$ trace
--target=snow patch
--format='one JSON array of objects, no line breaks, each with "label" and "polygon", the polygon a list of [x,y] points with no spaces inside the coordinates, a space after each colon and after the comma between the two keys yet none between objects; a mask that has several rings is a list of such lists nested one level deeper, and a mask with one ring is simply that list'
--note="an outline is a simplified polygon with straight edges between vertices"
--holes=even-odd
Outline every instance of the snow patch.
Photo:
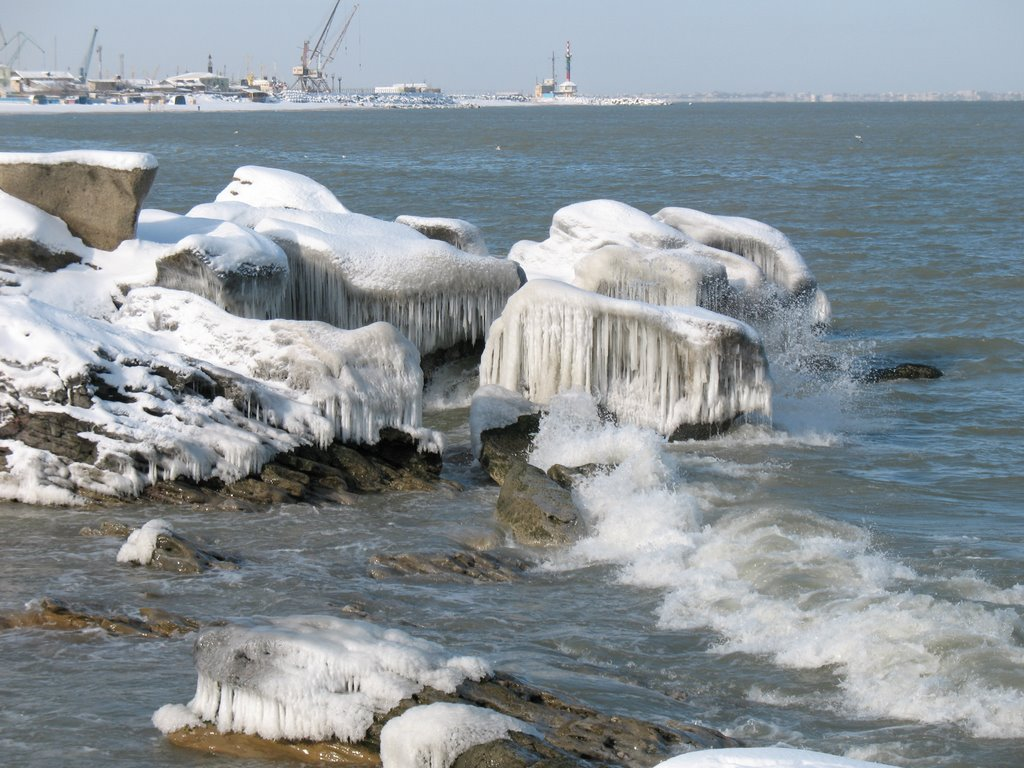
[{"label": "snow patch", "polygon": [[48,153],[28,153],[0,152],[0,164],[30,164],[43,165],[76,164],[95,166],[116,170],[156,169],[159,163],[152,154],[146,153],[102,150],[71,150]]}]

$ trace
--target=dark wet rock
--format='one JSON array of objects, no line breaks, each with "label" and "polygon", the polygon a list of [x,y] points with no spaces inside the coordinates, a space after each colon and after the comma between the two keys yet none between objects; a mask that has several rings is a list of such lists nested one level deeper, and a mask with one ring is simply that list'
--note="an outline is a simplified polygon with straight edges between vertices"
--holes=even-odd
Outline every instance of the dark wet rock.
[{"label": "dark wet rock", "polygon": [[[441,701],[467,704],[494,710],[532,725],[542,736],[512,732],[509,737],[465,751],[453,764],[462,768],[480,766],[580,766],[600,765],[617,766],[653,766],[676,754],[695,749],[741,746],[738,742],[715,730],[694,725],[669,726],[648,723],[629,717],[605,714],[534,687],[510,675],[499,672],[481,681],[464,681],[453,696],[427,688],[389,713],[382,721],[396,717],[411,706]],[[379,728],[375,725],[368,742],[379,739]]]},{"label": "dark wet rock", "polygon": [[502,485],[509,470],[513,463],[526,461],[532,446],[533,440],[539,430],[541,414],[537,413],[522,415],[513,423],[500,427],[484,430],[480,434],[480,449],[479,462],[497,484]]},{"label": "dark wet rock", "polygon": [[261,265],[243,264],[230,271],[221,271],[213,268],[211,255],[194,248],[183,248],[158,259],[156,285],[173,289],[189,291],[206,298],[232,314],[248,318],[267,319],[278,316],[289,275],[287,269]]},{"label": "dark wet rock", "polygon": [[561,486],[539,469],[522,461],[515,461],[508,467],[496,505],[496,516],[499,522],[508,529],[516,541],[527,546],[561,546],[569,543],[583,535],[585,526],[572,500],[571,492]]},{"label": "dark wet rock", "polygon": [[60,153],[38,154],[38,161],[0,163],[0,189],[63,220],[72,234],[78,237],[88,246],[108,251],[115,249],[121,242],[134,238],[139,212],[156,176],[157,166],[151,156],[140,156],[137,168],[116,168],[76,161],[72,153],[68,153],[69,162],[56,162]]},{"label": "dark wet rock", "polygon": [[736,419],[726,419],[721,421],[709,423],[683,424],[676,428],[669,437],[669,441],[700,440],[708,440],[726,433],[735,423],[741,419],[742,415]]},{"label": "dark wet rock", "polygon": [[548,469],[546,474],[560,486],[570,491],[581,481],[592,477],[600,473],[609,471],[612,467],[610,465],[592,464],[583,465],[578,467],[569,467],[559,464],[554,464]]},{"label": "dark wet rock", "polygon": [[0,616],[0,630],[18,628],[40,628],[66,630],[101,629],[113,635],[135,635],[147,637],[165,637],[194,631],[200,627],[197,621],[155,609],[141,608],[137,617],[118,615],[107,615],[82,608],[72,606],[58,599],[44,597],[31,603],[25,611]]},{"label": "dark wet rock", "polygon": [[69,265],[81,262],[81,257],[77,254],[66,251],[55,251],[44,244],[28,239],[17,238],[17,239],[0,240],[0,263],[12,266],[28,268],[49,272],[55,272]]},{"label": "dark wet rock", "polygon": [[30,413],[27,408],[19,409],[11,413],[8,420],[0,424],[0,439],[17,440],[32,448],[48,451],[65,457],[74,462],[93,464],[98,458],[96,442],[81,435],[94,433],[95,426],[77,419],[69,414],[59,411],[41,411]]},{"label": "dark wet rock", "polygon": [[862,381],[873,383],[898,380],[935,379],[943,376],[942,371],[935,367],[925,364],[904,362],[890,367],[879,367],[871,369],[858,377]]},{"label": "dark wet rock", "polygon": [[412,576],[444,581],[457,580],[485,582],[511,582],[521,577],[531,564],[515,554],[500,552],[477,552],[462,551],[440,555],[426,555],[408,554],[390,555],[378,554],[371,559],[369,573],[373,579],[382,579]]}]

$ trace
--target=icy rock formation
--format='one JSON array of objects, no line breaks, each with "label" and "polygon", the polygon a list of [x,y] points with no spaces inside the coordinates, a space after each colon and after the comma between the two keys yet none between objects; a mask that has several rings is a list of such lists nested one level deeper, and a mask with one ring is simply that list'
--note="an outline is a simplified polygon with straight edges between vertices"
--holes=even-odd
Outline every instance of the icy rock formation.
[{"label": "icy rock formation", "polygon": [[62,219],[70,231],[87,245],[104,250],[112,250],[124,241],[135,237],[135,227],[143,201],[148,193],[157,173],[157,160],[149,153],[80,150],[52,153],[0,153],[0,189]]},{"label": "icy rock formation", "polygon": [[235,171],[232,181],[216,198],[217,202],[239,202],[258,208],[286,208],[310,211],[321,211],[346,214],[348,210],[329,189],[301,174],[285,170],[252,165],[240,167]]},{"label": "icy rock formation", "polygon": [[692,428],[718,429],[744,414],[770,415],[771,388],[763,350],[757,333],[739,321],[699,309],[668,308],[604,297],[551,280],[531,280],[511,298],[500,318],[491,327],[480,368],[481,385],[497,384],[543,406],[556,394],[578,389],[587,392],[621,421],[654,429],[665,436],[683,436]]},{"label": "icy rock formation", "polygon": [[114,323],[68,312],[22,295],[0,295],[0,459],[0,497],[35,503],[79,504],[83,497],[132,497],[157,480],[185,477],[198,481],[213,478],[229,483],[251,474],[276,455],[306,446],[325,446],[336,440],[373,443],[384,426],[395,426],[414,435],[422,450],[440,451],[440,436],[420,427],[421,376],[416,349],[392,327],[380,323],[349,333],[323,324],[239,319],[195,295],[148,287],[132,292]]},{"label": "icy rock formation", "polygon": [[724,312],[731,306],[731,293],[725,267],[711,258],[684,250],[641,249],[620,245],[606,245],[584,255],[574,263],[574,285],[603,295],[664,306],[698,306],[717,312]]},{"label": "icy rock formation", "polygon": [[709,246],[744,256],[762,269],[768,281],[784,290],[788,295],[812,309],[814,321],[819,324],[829,323],[831,313],[827,298],[818,288],[816,280],[800,254],[782,232],[762,222],[746,218],[717,216],[692,209],[677,207],[666,207],[655,214],[654,218]]},{"label": "icy rock formation", "polygon": [[619,245],[637,249],[669,250],[687,247],[689,239],[677,230],[626,204],[611,200],[592,200],[563,207],[554,214],[548,239],[540,243],[525,240],[515,243],[509,253],[509,258],[521,264],[529,279],[551,278],[571,283],[574,278],[573,266],[580,257],[608,245]]},{"label": "icy rock formation", "polygon": [[256,231],[279,243],[288,255],[292,277],[284,306],[284,315],[298,319],[321,320],[341,328],[355,328],[380,320],[396,326],[423,354],[483,339],[492,320],[499,315],[507,299],[521,284],[516,264],[503,259],[466,254],[445,243],[428,238],[408,227],[357,214],[338,216],[294,213],[283,219],[279,210],[256,226]]},{"label": "icy rock formation", "polygon": [[146,210],[140,215],[139,236],[149,241],[170,244],[170,248],[157,259],[156,285],[188,291],[206,298],[232,314],[252,318],[267,319],[279,317],[289,275],[287,257],[276,244],[244,227],[227,221],[179,215],[162,211]]},{"label": "icy rock formation", "polygon": [[53,272],[75,263],[80,263],[90,250],[80,239],[72,235],[64,221],[43,211],[32,204],[0,191],[0,210],[3,214],[0,218],[0,263],[12,266]]},{"label": "icy rock formation", "polygon": [[234,563],[218,553],[203,550],[201,547],[177,533],[167,521],[162,519],[155,519],[147,522],[140,528],[131,531],[119,550],[116,558],[119,563],[149,566],[155,569],[181,573],[197,573],[213,568],[227,567],[234,568]]},{"label": "icy rock formation", "polygon": [[658,764],[655,768],[892,768],[885,764],[844,757],[808,750],[778,747],[755,748],[732,747],[723,749],[701,750],[677,756]]},{"label": "icy rock formation", "polygon": [[458,756],[471,747],[504,738],[512,731],[528,731],[536,733],[530,726],[516,719],[488,709],[461,704],[438,702],[428,705],[415,707],[386,723],[381,732],[381,759],[386,768],[449,768]]},{"label": "icy rock formation", "polygon": [[232,625],[207,630],[195,641],[194,654],[198,675],[196,693],[187,706],[166,705],[153,714],[154,725],[165,733],[210,722],[221,732],[244,732],[272,740],[337,740],[356,743],[365,737],[377,714],[384,714],[426,686],[451,694],[464,679],[479,680],[490,672],[485,662],[475,657],[450,657],[442,647],[395,629],[382,628],[365,622],[325,616],[300,616],[272,619],[268,624],[248,627]]},{"label": "icy rock formation", "polygon": [[473,224],[462,219],[435,217],[424,217],[408,215],[403,215],[396,218],[396,223],[408,226],[421,233],[431,239],[446,242],[464,252],[475,255],[485,256],[489,253],[481,230]]}]

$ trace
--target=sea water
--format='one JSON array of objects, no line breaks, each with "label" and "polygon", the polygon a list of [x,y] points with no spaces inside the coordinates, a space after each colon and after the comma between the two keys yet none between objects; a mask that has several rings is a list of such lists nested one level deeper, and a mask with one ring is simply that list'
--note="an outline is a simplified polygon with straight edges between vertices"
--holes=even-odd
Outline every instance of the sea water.
[{"label": "sea water", "polygon": [[[538,564],[516,582],[495,584],[370,576],[369,563],[377,554],[443,554],[469,546],[505,545],[492,520],[497,490],[470,458],[466,409],[433,411],[426,420],[449,433],[445,472],[466,491],[368,497],[351,506],[278,505],[253,513],[160,506],[60,509],[0,506],[0,612],[12,612],[45,595],[113,615],[152,606],[205,621],[305,613],[359,615],[437,642],[603,710],[661,722],[700,722],[756,746],[783,744],[915,768],[1024,765],[1024,266],[1024,103],[958,104],[673,105],[661,107],[516,107],[442,111],[376,110],[0,115],[4,151],[111,149],[153,152],[161,167],[145,206],[182,213],[217,196],[240,165],[257,164],[304,173],[329,187],[352,210],[388,219],[404,214],[463,218],[481,227],[493,254],[504,254],[519,239],[544,240],[553,213],[564,204],[609,197],[648,211],[676,205],[763,220],[787,234],[831,298],[835,322],[824,337],[781,324],[764,330],[775,388],[772,425],[746,426],[715,440],[667,445],[647,431],[603,425],[573,397],[557,403],[563,418],[543,429],[537,463],[619,457],[618,468],[579,489],[593,535],[564,551],[525,554]],[[95,631],[0,631],[0,762],[12,765],[200,765],[210,758],[168,746],[149,718],[162,704],[187,702],[196,688],[189,635],[168,639],[119,638]],[[120,540],[78,534],[106,519],[137,526],[157,517],[169,521],[176,531],[240,559],[238,570],[171,576],[116,563]],[[944,370],[942,379],[868,384],[854,374],[866,366],[919,361]]]}]

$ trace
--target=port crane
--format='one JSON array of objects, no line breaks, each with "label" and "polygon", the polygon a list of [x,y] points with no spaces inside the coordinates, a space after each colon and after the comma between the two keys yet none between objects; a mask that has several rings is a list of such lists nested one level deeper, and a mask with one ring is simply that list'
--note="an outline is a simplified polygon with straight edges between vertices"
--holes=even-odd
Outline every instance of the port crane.
[{"label": "port crane", "polygon": [[346,34],[359,5],[354,6],[326,55],[324,51],[330,29],[341,1],[337,0],[312,50],[307,39],[303,45],[301,64],[292,68],[292,72],[297,78],[292,87],[306,93],[329,93],[330,91],[324,71],[334,58]]},{"label": "port crane", "polygon": [[79,82],[85,84],[87,80],[88,74],[91,64],[94,47],[98,33],[98,28],[94,28],[90,42],[79,71]]},{"label": "port crane", "polygon": [[6,51],[10,46],[14,46],[13,51],[5,63],[6,67],[9,72],[13,70],[26,43],[30,43],[45,55],[44,49],[35,42],[32,38],[20,31],[16,33],[13,38],[9,39],[4,34],[2,28],[0,28],[0,51]]}]

